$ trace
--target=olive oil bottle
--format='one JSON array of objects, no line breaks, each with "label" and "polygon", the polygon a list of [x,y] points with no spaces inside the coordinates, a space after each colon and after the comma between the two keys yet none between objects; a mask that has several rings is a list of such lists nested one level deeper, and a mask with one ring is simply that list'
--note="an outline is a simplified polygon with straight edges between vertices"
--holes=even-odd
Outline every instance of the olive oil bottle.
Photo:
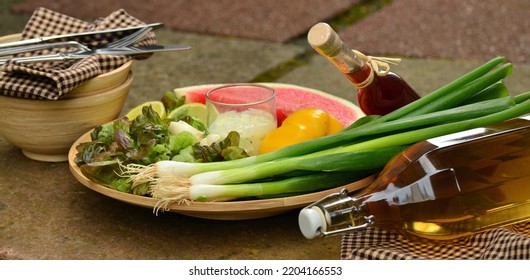
[{"label": "olive oil bottle", "polygon": [[469,130],[416,143],[389,161],[385,167],[369,187],[351,196],[345,192],[333,194],[302,209],[299,216],[300,228],[305,237],[310,239],[315,237],[361,230],[372,226],[396,231],[413,239],[448,240],[472,234],[499,226],[530,220],[530,118],[524,117],[486,127]]}]

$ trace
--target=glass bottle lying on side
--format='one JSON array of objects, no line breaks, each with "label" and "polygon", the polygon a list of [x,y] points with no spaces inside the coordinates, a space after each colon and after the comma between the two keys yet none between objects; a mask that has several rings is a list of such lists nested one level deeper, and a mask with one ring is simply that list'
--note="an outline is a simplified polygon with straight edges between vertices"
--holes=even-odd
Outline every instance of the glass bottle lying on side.
[{"label": "glass bottle lying on side", "polygon": [[316,237],[363,230],[370,226],[396,231],[412,239],[423,238],[434,240],[448,240],[472,234],[499,226],[530,220],[530,117],[522,117],[482,128],[473,129],[420,142],[413,145],[389,161],[383,170],[370,186],[351,197],[345,192],[330,195],[302,209],[299,215],[299,226],[305,237],[311,239]]}]

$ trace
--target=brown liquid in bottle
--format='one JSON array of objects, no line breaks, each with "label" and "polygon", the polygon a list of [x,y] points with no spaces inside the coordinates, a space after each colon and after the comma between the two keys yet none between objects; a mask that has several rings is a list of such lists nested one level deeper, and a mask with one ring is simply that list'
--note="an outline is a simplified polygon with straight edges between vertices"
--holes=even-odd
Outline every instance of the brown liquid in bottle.
[{"label": "brown liquid in bottle", "polygon": [[[395,110],[420,98],[420,97],[400,76],[393,72],[389,71],[381,71],[387,74],[376,73],[367,61],[371,60],[358,52],[354,52],[343,42],[335,31],[328,25],[324,23],[318,23],[309,30],[308,37],[308,41],[313,48],[337,67],[357,88],[357,97],[358,105],[365,114],[370,115],[385,115]],[[371,58],[372,62],[376,61],[376,58]],[[383,67],[387,70],[390,68]]]},{"label": "brown liquid in bottle", "polygon": [[[437,240],[451,239],[502,225],[530,219],[530,126],[497,135],[459,144],[457,149],[451,145],[423,142],[415,145],[389,163],[378,179],[363,193],[369,193],[363,203],[366,211],[375,216],[374,226],[397,230],[408,236],[417,236]],[[490,133],[499,129],[513,128],[524,122],[528,126],[528,120],[514,120],[484,129],[483,133]]]},{"label": "brown liquid in bottle", "polygon": [[[383,76],[374,75],[373,80],[368,86],[358,89],[357,96],[358,105],[365,114],[370,115],[384,115],[402,107],[407,104],[419,99],[420,97],[413,88],[409,85],[398,75],[393,72],[389,72]],[[369,72],[373,70],[366,64],[357,72],[344,73],[349,80],[356,84],[363,82],[369,75]]]}]

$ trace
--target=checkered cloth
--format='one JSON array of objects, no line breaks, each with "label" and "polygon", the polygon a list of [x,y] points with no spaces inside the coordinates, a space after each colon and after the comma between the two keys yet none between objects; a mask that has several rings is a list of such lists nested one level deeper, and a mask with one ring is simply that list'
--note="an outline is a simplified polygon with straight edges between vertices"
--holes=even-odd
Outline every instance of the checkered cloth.
[{"label": "checkered cloth", "polygon": [[400,260],[436,259],[441,260],[455,259],[459,260],[468,259],[480,259],[484,260],[499,259],[513,260],[518,259],[530,259],[530,221],[497,228],[467,237],[441,243],[414,242],[396,233],[375,228],[370,228],[362,232],[344,234],[342,240],[341,259]]},{"label": "checkered cloth", "polygon": [[[96,55],[82,60],[72,60],[56,62],[22,63],[10,61],[0,67],[0,93],[4,95],[21,98],[55,100],[61,99],[69,92],[83,83],[99,75],[114,70],[133,58],[126,56],[110,56]],[[23,39],[54,35],[136,26],[144,23],[128,14],[123,9],[115,11],[106,17],[90,23],[43,8],[38,8],[34,12],[25,27],[21,35]],[[104,36],[99,35],[82,37],[75,40],[92,47],[100,46],[118,38],[112,38],[108,35]],[[151,31],[146,37],[136,44],[137,46],[156,45],[156,35]],[[24,56],[61,52],[69,49],[61,48],[20,54]],[[120,33],[111,36],[127,36],[131,31]]]}]

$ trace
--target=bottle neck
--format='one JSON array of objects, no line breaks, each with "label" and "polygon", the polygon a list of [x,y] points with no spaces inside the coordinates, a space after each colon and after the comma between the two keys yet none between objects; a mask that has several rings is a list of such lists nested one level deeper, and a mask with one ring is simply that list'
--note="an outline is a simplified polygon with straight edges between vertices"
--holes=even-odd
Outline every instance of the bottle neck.
[{"label": "bottle neck", "polygon": [[325,57],[333,63],[339,70],[345,74],[355,73],[361,70],[365,66],[365,62],[360,58],[345,44],[341,44],[341,46],[335,54],[320,53]]},{"label": "bottle neck", "polygon": [[346,76],[359,88],[368,86],[374,79],[374,75],[370,64],[365,62],[370,58],[359,52],[352,50],[327,23],[318,23],[309,30],[307,38],[310,45],[320,54],[326,58],[331,62]]},{"label": "bottle neck", "polygon": [[342,191],[335,199],[335,201],[328,201],[329,203],[323,203],[318,206],[325,214],[327,224],[326,231],[322,235],[333,235],[341,233],[363,230],[374,223],[374,217],[368,214],[364,208],[363,204],[364,198],[350,197],[346,191]]},{"label": "bottle neck", "polygon": [[375,75],[372,69],[368,63],[353,52],[353,50],[349,49],[346,44],[342,44],[340,50],[333,55],[328,55],[322,52],[321,54],[334,64],[358,89],[366,87],[375,79]]},{"label": "bottle neck", "polygon": [[318,236],[326,236],[355,231],[363,230],[375,223],[374,216],[367,214],[363,206],[364,198],[351,198],[345,189],[339,193],[330,195],[308,206],[300,212],[299,221],[300,228],[302,232],[307,238],[311,239]]}]

